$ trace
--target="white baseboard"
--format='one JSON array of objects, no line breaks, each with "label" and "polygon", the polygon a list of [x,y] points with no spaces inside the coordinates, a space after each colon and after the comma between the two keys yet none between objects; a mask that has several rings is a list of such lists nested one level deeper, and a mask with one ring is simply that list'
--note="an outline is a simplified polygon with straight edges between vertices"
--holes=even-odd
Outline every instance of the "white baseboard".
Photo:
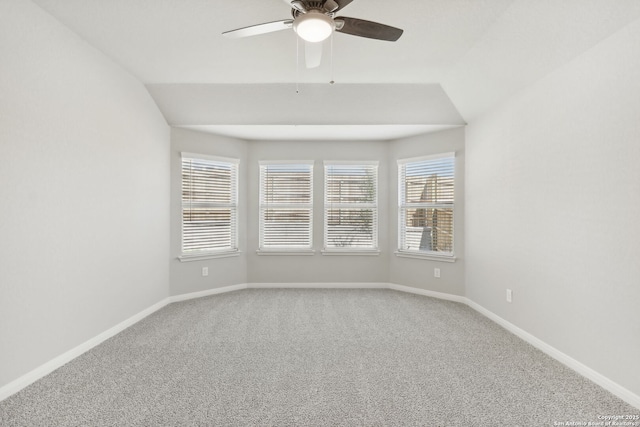
[{"label": "white baseboard", "polygon": [[426,290],[403,285],[399,285],[391,283],[388,286],[389,289],[410,293],[416,294],[429,297],[456,302],[466,303],[466,298],[458,295],[444,293]]},{"label": "white baseboard", "polygon": [[170,302],[168,297],[151,306],[83,343],[51,360],[22,376],[0,388],[0,401],[5,399],[45,376],[113,336],[129,327],[158,310],[166,306]]},{"label": "white baseboard", "polygon": [[631,405],[640,409],[640,397],[632,392],[606,377],[548,344],[531,334],[516,326],[471,300],[465,298],[465,303],[478,312],[506,329],[510,332],[532,345],[546,354],[570,368],[605,389]]},{"label": "white baseboard", "polygon": [[218,294],[235,291],[247,288],[247,284],[240,284],[236,285],[233,285],[196,292],[186,294],[182,294],[174,296],[169,297],[169,300],[171,303],[189,300]]},{"label": "white baseboard", "polygon": [[250,283],[246,286],[249,288],[263,289],[276,288],[312,289],[388,289],[389,285],[386,283],[361,283],[357,282],[349,283],[334,283],[328,282],[330,283]]}]

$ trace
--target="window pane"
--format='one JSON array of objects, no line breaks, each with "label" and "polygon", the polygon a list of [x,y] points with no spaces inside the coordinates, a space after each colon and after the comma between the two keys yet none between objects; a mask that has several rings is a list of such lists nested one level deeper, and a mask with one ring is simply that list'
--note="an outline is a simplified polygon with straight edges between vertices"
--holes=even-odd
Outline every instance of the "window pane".
[{"label": "window pane", "polygon": [[182,197],[183,201],[188,200],[195,202],[232,203],[232,168],[234,165],[229,164],[225,165],[191,159],[183,159],[182,178]]},{"label": "window pane", "polygon": [[405,230],[404,246],[400,249],[407,250],[443,252],[453,252],[453,208],[406,208],[401,210],[401,219],[403,223]]},{"label": "window pane", "polygon": [[405,164],[405,203],[454,203],[454,158],[444,158],[431,161],[411,163]]},{"label": "window pane", "polygon": [[331,248],[371,248],[375,246],[374,230],[375,218],[375,211],[372,209],[328,209],[326,212],[326,247]]},{"label": "window pane", "polygon": [[232,232],[235,227],[235,209],[227,208],[199,208],[191,209],[185,208],[183,211],[183,252],[202,251],[229,248],[232,246]]},{"label": "window pane", "polygon": [[272,209],[262,209],[262,246],[272,248],[310,248],[310,236],[311,209]]},{"label": "window pane", "polygon": [[293,165],[290,170],[286,170],[281,167],[268,166],[264,167],[262,187],[263,193],[263,203],[270,204],[311,203],[311,181],[310,166],[300,167]]},{"label": "window pane", "polygon": [[326,166],[325,199],[327,203],[345,204],[356,203],[375,203],[376,199],[376,166],[366,166]]}]

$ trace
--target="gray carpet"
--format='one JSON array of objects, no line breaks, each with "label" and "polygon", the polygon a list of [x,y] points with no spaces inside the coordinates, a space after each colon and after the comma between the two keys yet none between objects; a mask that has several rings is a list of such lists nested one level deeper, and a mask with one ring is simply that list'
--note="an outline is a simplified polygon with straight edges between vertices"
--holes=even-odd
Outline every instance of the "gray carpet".
[{"label": "gray carpet", "polygon": [[271,289],[267,290],[246,290],[171,304],[4,401],[0,403],[0,426],[223,426],[264,425],[355,426],[553,426],[555,422],[598,422],[598,416],[640,414],[637,410],[537,350],[464,305],[388,290]]}]

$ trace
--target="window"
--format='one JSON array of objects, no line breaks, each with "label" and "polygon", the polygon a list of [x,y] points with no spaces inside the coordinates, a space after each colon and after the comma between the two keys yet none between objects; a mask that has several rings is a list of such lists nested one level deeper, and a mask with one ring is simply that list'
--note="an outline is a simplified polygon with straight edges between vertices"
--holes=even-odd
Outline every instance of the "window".
[{"label": "window", "polygon": [[238,196],[237,185],[238,161],[234,159],[225,159],[196,154],[182,153],[182,258],[189,258],[215,255],[220,253],[237,251],[237,204]]},{"label": "window", "polygon": [[313,191],[313,162],[295,162],[281,163],[260,162],[260,197],[259,250],[264,251],[303,251],[312,249]]},{"label": "window", "polygon": [[377,180],[378,162],[371,162],[358,164],[337,162],[325,162],[324,227],[324,246],[326,251],[341,251],[378,250],[377,234],[378,236]]},{"label": "window", "polygon": [[455,153],[446,154],[416,159],[398,160],[399,178],[399,254],[406,253],[453,257],[454,209],[454,191]]}]

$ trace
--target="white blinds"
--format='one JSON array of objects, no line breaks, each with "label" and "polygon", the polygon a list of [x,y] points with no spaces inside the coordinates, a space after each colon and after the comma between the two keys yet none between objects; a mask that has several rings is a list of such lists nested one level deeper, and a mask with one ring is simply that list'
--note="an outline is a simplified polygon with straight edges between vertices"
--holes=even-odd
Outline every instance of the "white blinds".
[{"label": "white blinds", "polygon": [[377,205],[377,164],[345,164],[325,162],[324,239],[325,249],[377,249],[378,210]]},{"label": "white blinds", "polygon": [[312,249],[313,187],[313,162],[301,162],[294,164],[260,164],[260,229],[259,243],[260,249]]},{"label": "white blinds", "polygon": [[182,153],[182,253],[186,255],[197,254],[213,251],[228,251],[237,250],[237,180],[238,162],[232,159],[225,161],[186,153]]},{"label": "white blinds", "polygon": [[447,154],[421,159],[411,159],[399,161],[399,251],[435,252],[444,255],[453,255],[454,212],[455,153]]}]

